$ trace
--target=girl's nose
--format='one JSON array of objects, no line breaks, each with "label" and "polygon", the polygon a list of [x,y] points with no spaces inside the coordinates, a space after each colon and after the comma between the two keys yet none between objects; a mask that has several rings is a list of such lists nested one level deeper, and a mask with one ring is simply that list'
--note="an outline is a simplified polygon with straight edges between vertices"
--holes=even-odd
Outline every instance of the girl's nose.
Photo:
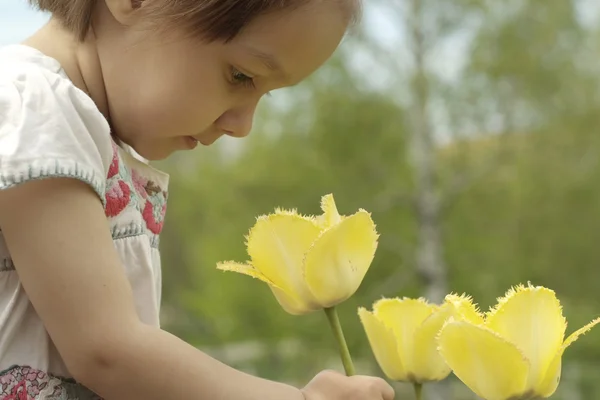
[{"label": "girl's nose", "polygon": [[254,115],[256,109],[256,105],[253,106],[229,110],[222,114],[216,122],[216,126],[226,134],[233,137],[242,138],[247,136],[250,132],[252,128]]}]

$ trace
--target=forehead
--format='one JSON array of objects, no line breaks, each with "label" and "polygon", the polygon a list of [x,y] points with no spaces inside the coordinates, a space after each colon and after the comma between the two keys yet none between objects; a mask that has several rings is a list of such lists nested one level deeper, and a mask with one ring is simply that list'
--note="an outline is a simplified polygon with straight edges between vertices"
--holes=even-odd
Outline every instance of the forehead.
[{"label": "forehead", "polygon": [[287,11],[267,14],[257,18],[242,31],[231,43],[240,50],[260,59],[275,69],[279,67],[284,70],[292,81],[298,81],[310,74],[326,61],[333,53],[341,41],[348,27],[349,22],[341,8],[332,1],[313,1],[304,6]]}]

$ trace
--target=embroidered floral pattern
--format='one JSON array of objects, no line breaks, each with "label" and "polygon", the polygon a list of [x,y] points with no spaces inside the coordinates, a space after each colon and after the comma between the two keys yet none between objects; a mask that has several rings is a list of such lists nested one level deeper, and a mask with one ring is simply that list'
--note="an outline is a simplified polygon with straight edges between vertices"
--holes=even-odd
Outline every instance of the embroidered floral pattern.
[{"label": "embroidered floral pattern", "polygon": [[131,193],[129,185],[121,180],[115,179],[110,185],[107,189],[106,194],[106,201],[105,212],[108,217],[114,217],[121,213],[127,206],[130,203],[131,197],[130,198]]},{"label": "embroidered floral pattern", "polygon": [[144,176],[135,169],[131,169],[124,164],[118,152],[118,147],[113,142],[113,158],[107,176],[106,203],[105,212],[108,217],[116,217],[130,206],[135,207],[140,212],[145,224],[147,230],[155,235],[159,235],[163,227],[166,210],[167,192],[155,183]]},{"label": "embroidered floral pattern", "polygon": [[112,145],[113,151],[113,156],[111,164],[109,168],[108,174],[107,177],[109,179],[113,177],[118,174],[119,170],[119,160],[118,149],[115,143],[113,141]]},{"label": "embroidered floral pattern", "polygon": [[120,161],[118,151],[116,146],[113,142],[113,158],[107,176],[107,184],[105,196],[106,201],[105,212],[108,217],[114,217],[121,213],[127,206],[130,202],[131,198],[131,191],[129,185],[118,176],[121,162]]},{"label": "embroidered floral pattern", "polygon": [[99,396],[83,386],[71,380],[60,378],[32,368],[24,366],[16,366],[0,373],[0,398],[3,400],[35,400],[39,399],[48,400],[102,400]]},{"label": "embroidered floral pattern", "polygon": [[164,222],[164,218],[166,211],[166,204],[163,204],[161,208],[159,203],[157,207],[149,200],[147,200],[142,214],[148,229],[155,234],[159,234],[163,227]]},{"label": "embroidered floral pattern", "polygon": [[142,198],[147,199],[148,197],[148,193],[146,189],[147,184],[148,186],[149,180],[143,176],[136,170],[132,170],[132,179],[136,192],[142,196]]}]

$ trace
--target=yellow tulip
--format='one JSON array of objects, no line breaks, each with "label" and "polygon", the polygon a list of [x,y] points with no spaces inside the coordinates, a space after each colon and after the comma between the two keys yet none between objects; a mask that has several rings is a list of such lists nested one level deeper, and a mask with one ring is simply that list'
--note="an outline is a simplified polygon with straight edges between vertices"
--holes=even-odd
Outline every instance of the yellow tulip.
[{"label": "yellow tulip", "polygon": [[358,312],[375,357],[384,374],[391,380],[412,382],[418,384],[445,379],[451,371],[437,351],[437,344],[436,339],[440,329],[449,318],[465,319],[474,323],[479,323],[484,320],[468,296],[447,295],[442,305],[431,304],[421,298],[417,299],[401,298],[379,300],[373,306],[373,313],[361,307]]},{"label": "yellow tulip", "polygon": [[353,295],[360,285],[373,260],[378,242],[378,235],[369,213],[362,209],[350,216],[343,216],[338,213],[333,196],[330,194],[322,197],[321,202],[322,215],[316,217],[299,215],[295,210],[289,211],[278,209],[272,214],[259,217],[247,236],[247,252],[251,260],[244,264],[231,261],[219,263],[217,267],[222,270],[239,272],[261,280],[268,284],[274,295],[284,310],[293,315],[299,315],[326,308],[330,308],[344,301]]},{"label": "yellow tulip", "polygon": [[562,308],[553,291],[543,287],[535,287],[530,284],[526,287],[521,285],[509,290],[504,297],[499,299],[497,306],[488,312],[483,323],[474,323],[470,321],[448,321],[439,334],[439,351],[456,376],[480,397],[486,400],[520,400],[550,397],[556,390],[560,381],[562,356],[566,348],[600,321],[600,317],[573,333],[565,340],[566,321],[562,313]]}]

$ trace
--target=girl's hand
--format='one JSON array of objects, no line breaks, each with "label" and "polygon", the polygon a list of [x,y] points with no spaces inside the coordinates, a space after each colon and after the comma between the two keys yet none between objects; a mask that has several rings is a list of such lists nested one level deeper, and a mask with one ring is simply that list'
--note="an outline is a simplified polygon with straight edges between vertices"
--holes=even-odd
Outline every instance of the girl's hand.
[{"label": "girl's hand", "polygon": [[365,376],[356,376],[348,377],[333,371],[323,371],[316,376],[302,391],[306,400],[393,400],[395,395],[393,388],[384,380],[380,378]]}]

